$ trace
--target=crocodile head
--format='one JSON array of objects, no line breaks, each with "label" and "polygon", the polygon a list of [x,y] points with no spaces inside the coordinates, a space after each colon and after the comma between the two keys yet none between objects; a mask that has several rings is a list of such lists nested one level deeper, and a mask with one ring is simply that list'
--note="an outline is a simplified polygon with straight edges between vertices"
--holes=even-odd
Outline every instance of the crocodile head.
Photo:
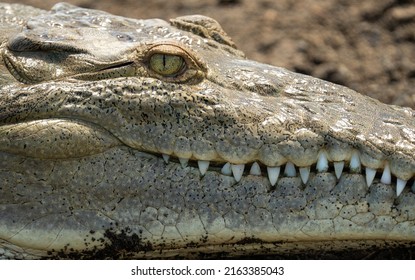
[{"label": "crocodile head", "polygon": [[[89,258],[204,256],[217,253],[233,256],[244,254],[289,254],[300,251],[322,252],[378,246],[405,246],[415,241],[415,195],[411,189],[415,172],[415,112],[410,109],[387,105],[338,85],[246,59],[215,20],[201,16],[180,17],[170,21],[129,19],[59,3],[50,11],[26,12],[22,21],[9,21],[11,35],[2,44],[0,113],[0,256],[18,258],[57,257]],[[6,5],[8,15],[21,11],[21,6]]]}]

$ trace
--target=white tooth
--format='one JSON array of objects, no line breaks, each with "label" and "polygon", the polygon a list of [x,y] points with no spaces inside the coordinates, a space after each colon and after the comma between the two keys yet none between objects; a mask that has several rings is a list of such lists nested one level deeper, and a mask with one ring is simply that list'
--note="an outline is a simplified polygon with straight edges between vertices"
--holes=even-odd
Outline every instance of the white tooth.
[{"label": "white tooth", "polygon": [[344,166],[344,161],[337,161],[339,162],[334,162],[335,176],[336,174],[337,179],[339,179],[342,173]]},{"label": "white tooth", "polygon": [[350,162],[350,170],[355,173],[360,173],[361,171],[361,167],[360,158],[358,152],[355,150],[354,150],[351,157]]},{"label": "white tooth", "polygon": [[250,175],[254,175],[259,176],[261,175],[261,170],[259,164],[256,162],[254,162],[251,167],[250,171]]},{"label": "white tooth", "polygon": [[319,154],[318,159],[316,166],[318,172],[327,172],[327,171],[329,167],[328,162],[327,155],[325,151],[321,151]]},{"label": "white tooth", "polygon": [[268,177],[271,184],[273,186],[275,185],[278,179],[280,172],[280,167],[267,167]]},{"label": "white tooth", "polygon": [[299,168],[299,170],[300,176],[304,184],[306,184],[309,178],[310,170],[310,165],[309,167],[305,167]]},{"label": "white tooth", "polygon": [[371,168],[366,167],[366,181],[368,188],[372,183],[376,174],[376,170]]},{"label": "white tooth", "polygon": [[408,181],[404,180],[397,178],[396,189],[397,198],[400,194],[401,194],[405,187],[407,182]]},{"label": "white tooth", "polygon": [[169,160],[170,156],[166,154],[162,154],[162,156],[166,164],[170,163],[169,162]]},{"label": "white tooth", "polygon": [[384,167],[383,173],[380,181],[382,182],[380,183],[387,184],[391,184],[391,173],[390,168],[388,163],[386,162],[385,166]]},{"label": "white tooth", "polygon": [[179,158],[179,161],[182,167],[183,168],[187,167],[189,159],[183,158]]},{"label": "white tooth", "polygon": [[221,170],[222,174],[229,176],[233,175],[232,174],[231,165],[229,162],[227,163],[223,166]]},{"label": "white tooth", "polygon": [[231,164],[231,167],[233,175],[236,181],[239,182],[241,180],[243,173],[245,165],[243,164],[237,165]]},{"label": "white tooth", "polygon": [[290,162],[287,162],[285,167],[284,174],[288,177],[295,177],[296,175],[296,170],[294,164]]},{"label": "white tooth", "polygon": [[209,161],[199,160],[198,163],[199,170],[201,174],[201,175],[205,175],[206,172],[208,168],[210,163]]}]

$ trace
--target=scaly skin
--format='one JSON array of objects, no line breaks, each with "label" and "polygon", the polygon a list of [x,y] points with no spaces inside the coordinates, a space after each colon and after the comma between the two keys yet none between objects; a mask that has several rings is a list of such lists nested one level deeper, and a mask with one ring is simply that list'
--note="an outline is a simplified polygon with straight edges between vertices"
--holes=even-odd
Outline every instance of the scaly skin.
[{"label": "scaly skin", "polygon": [[[283,255],[306,252],[320,256],[329,251],[353,250],[372,247],[410,246],[415,239],[415,196],[411,187],[415,171],[415,112],[410,109],[387,105],[343,87],[276,67],[247,60],[215,21],[201,16],[181,17],[167,22],[160,20],[137,20],[114,16],[103,12],[59,4],[49,12],[24,6],[3,4],[0,8],[2,27],[1,37],[0,104],[0,258],[151,258],[258,255]],[[184,65],[174,74],[159,73],[150,65],[154,54],[174,55],[183,59]],[[238,168],[246,170],[241,178]],[[374,182],[368,177],[377,173]],[[336,169],[344,163],[344,170]]]}]

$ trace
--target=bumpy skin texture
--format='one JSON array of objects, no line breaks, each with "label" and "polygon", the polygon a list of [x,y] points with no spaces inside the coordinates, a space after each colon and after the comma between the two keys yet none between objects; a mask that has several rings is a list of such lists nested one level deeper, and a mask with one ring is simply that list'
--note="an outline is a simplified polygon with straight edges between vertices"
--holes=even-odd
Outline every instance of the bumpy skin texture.
[{"label": "bumpy skin texture", "polygon": [[[247,60],[215,21],[201,16],[182,17],[170,21],[129,19],[59,3],[49,12],[24,6],[3,4],[0,8],[1,21],[0,118],[0,258],[151,258],[288,254],[306,251],[323,252],[376,247],[409,246],[415,239],[415,196],[411,188],[415,171],[415,111],[387,105],[343,87],[276,67]],[[175,75],[162,75],[149,66],[153,54],[170,54],[180,56],[186,65]],[[256,161],[260,164],[261,174],[251,175],[246,170],[241,179],[222,174],[221,169],[226,162],[248,168]],[[380,178],[384,169],[391,170],[394,182],[376,178],[367,186],[364,167],[377,171]],[[267,168],[283,167],[292,162],[297,169],[282,173],[274,185],[267,177]],[[339,179],[334,172],[333,163],[350,164],[354,155],[358,155],[360,164],[344,170]],[[395,191],[397,178],[408,185],[398,197]],[[197,167],[198,161],[210,162],[210,168],[202,175]],[[316,164],[322,153],[330,162],[327,169]],[[300,178],[297,171],[311,167],[308,180]],[[179,164],[179,159],[190,159],[187,166]],[[161,155],[169,155],[171,160],[167,164]]]}]

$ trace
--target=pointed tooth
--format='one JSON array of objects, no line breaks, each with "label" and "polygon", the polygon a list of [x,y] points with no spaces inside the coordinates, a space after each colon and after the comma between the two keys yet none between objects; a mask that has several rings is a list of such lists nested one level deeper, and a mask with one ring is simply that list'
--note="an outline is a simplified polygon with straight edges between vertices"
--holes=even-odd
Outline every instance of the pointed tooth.
[{"label": "pointed tooth", "polygon": [[334,162],[334,166],[336,178],[339,179],[342,173],[344,166],[344,161],[337,161],[339,162]]},{"label": "pointed tooth", "polygon": [[390,168],[388,163],[387,161],[384,167],[383,173],[380,181],[382,182],[380,183],[387,184],[391,184],[391,173]]},{"label": "pointed tooth", "polygon": [[304,184],[306,184],[309,178],[310,170],[310,165],[309,167],[305,167],[299,168],[299,170],[300,176]]},{"label": "pointed tooth", "polygon": [[229,162],[227,163],[223,166],[221,170],[222,174],[229,176],[233,175],[232,174],[231,165]]},{"label": "pointed tooth", "polygon": [[261,170],[259,164],[256,162],[254,162],[251,167],[250,171],[250,175],[254,175],[259,176],[261,175]]},{"label": "pointed tooth", "polygon": [[179,161],[182,167],[183,168],[187,167],[189,159],[183,158],[179,158]]},{"label": "pointed tooth", "polygon": [[350,170],[355,173],[360,173],[361,171],[361,164],[359,155],[357,151],[355,149],[352,153],[352,155],[350,161]]},{"label": "pointed tooth", "polygon": [[280,167],[269,167],[269,166],[267,167],[268,177],[271,185],[274,186],[278,180],[278,179],[280,172]]},{"label": "pointed tooth", "polygon": [[203,160],[199,160],[198,163],[199,170],[202,176],[205,175],[206,172],[209,166],[210,162],[208,161]]},{"label": "pointed tooth", "polygon": [[376,174],[376,170],[371,168],[366,167],[366,181],[368,188],[372,183]]},{"label": "pointed tooth", "polygon": [[316,166],[318,172],[327,172],[327,171],[329,167],[328,163],[327,154],[325,151],[323,151],[319,153],[318,160]]},{"label": "pointed tooth", "polygon": [[285,167],[284,174],[288,177],[295,177],[296,175],[296,170],[294,164],[290,162],[287,162]]},{"label": "pointed tooth", "polygon": [[166,164],[170,163],[169,162],[169,160],[170,156],[166,154],[162,154],[163,159]]},{"label": "pointed tooth", "polygon": [[231,164],[231,167],[233,175],[236,181],[239,182],[241,179],[244,171],[245,165],[243,164],[237,165]]},{"label": "pointed tooth", "polygon": [[405,187],[407,182],[408,181],[404,180],[397,178],[396,189],[397,198],[400,194],[401,194]]}]

